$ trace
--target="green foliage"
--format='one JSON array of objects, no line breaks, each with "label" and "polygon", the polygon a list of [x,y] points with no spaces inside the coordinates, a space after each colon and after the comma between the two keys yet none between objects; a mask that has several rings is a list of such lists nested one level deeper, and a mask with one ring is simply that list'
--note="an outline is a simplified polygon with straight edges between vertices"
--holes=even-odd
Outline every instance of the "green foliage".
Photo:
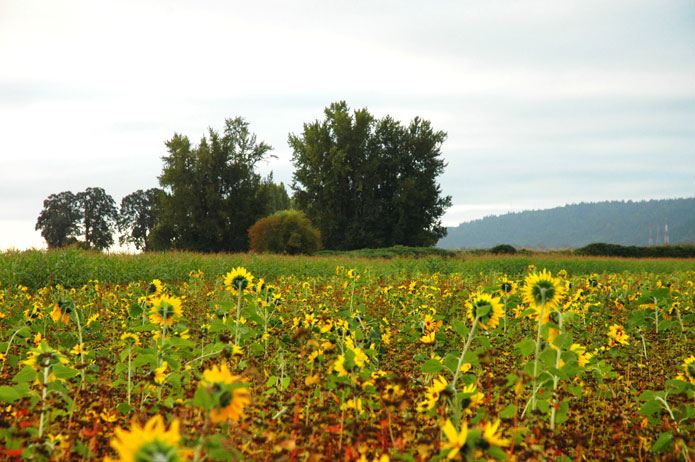
[{"label": "green foliage", "polygon": [[398,244],[412,246],[432,245],[447,232],[439,219],[451,204],[451,197],[442,195],[435,178],[443,172],[445,164],[441,157],[441,147],[447,133],[434,131],[430,123],[416,117],[407,127],[388,116],[380,120],[375,119],[366,109],[355,110],[352,115],[345,101],[332,104],[324,110],[325,120],[305,124],[301,135],[290,134],[289,143],[292,148],[295,167],[293,187],[297,204],[320,230],[324,246],[329,249],[346,250],[370,247],[386,247]]},{"label": "green foliage", "polygon": [[623,257],[642,258],[695,258],[695,245],[656,246],[647,247],[627,246],[623,246],[614,244],[598,243],[594,243],[575,250],[574,253],[578,255],[597,256]]},{"label": "green foliage", "polygon": [[272,172],[268,177],[264,179],[261,186],[267,198],[266,206],[265,208],[267,214],[272,214],[284,210],[292,209],[291,200],[283,183],[277,184],[273,182]]},{"label": "green foliage", "polygon": [[249,229],[249,236],[251,249],[256,252],[268,252],[294,255],[299,254],[310,254],[320,249],[321,243],[320,233],[311,223],[303,212],[286,210],[276,213],[270,217],[262,218]]},{"label": "green foliage", "polygon": [[124,197],[121,201],[120,211],[117,224],[120,234],[119,242],[122,246],[127,243],[134,245],[136,249],[151,250],[148,239],[151,231],[157,223],[157,208],[162,199],[163,191],[158,188],[152,188],[145,191],[138,190]]},{"label": "green foliage", "polygon": [[[77,243],[86,248],[105,249],[113,245],[113,238],[114,226],[118,216],[113,198],[100,187],[91,187],[77,194],[67,191],[57,194],[52,194],[44,202],[44,208],[37,219],[36,230],[41,229],[49,248],[63,247]],[[76,239],[79,234],[83,234],[84,240],[80,242]]]},{"label": "green foliage", "polygon": [[243,251],[248,249],[247,231],[257,220],[265,215],[268,198],[261,183],[261,177],[254,170],[257,163],[265,158],[271,147],[265,143],[256,141],[256,135],[249,131],[248,124],[243,118],[226,119],[222,135],[210,128],[208,136],[202,138],[199,145],[194,147],[186,136],[176,134],[166,144],[170,155],[163,157],[164,165],[159,181],[166,192],[162,199],[160,221],[153,230],[150,242],[155,250],[183,249],[207,252],[226,251]]},{"label": "green foliage", "polygon": [[49,248],[53,248],[62,247],[74,242],[76,233],[78,233],[81,216],[80,210],[76,196],[70,191],[65,191],[58,194],[51,194],[43,203],[43,209],[38,218],[35,228],[37,230],[41,230],[41,235],[46,241]]},{"label": "green foliage", "polygon": [[104,254],[72,248],[46,251],[34,250],[0,252],[0,280],[3,286],[15,286],[19,284],[36,289],[57,284],[67,287],[81,287],[93,279],[116,284],[124,284],[137,281],[159,279],[165,282],[187,281],[191,271],[201,270],[209,278],[221,276],[234,267],[241,266],[254,273],[263,274],[269,281],[291,273],[300,277],[331,277],[338,265],[352,268],[361,273],[367,271],[374,276],[413,275],[431,273],[435,270],[444,273],[460,273],[464,275],[494,274],[522,275],[530,264],[546,268],[553,273],[565,269],[571,276],[607,272],[618,273],[626,271],[634,273],[673,273],[695,270],[695,260],[627,260],[574,257],[530,256],[526,257],[510,256],[462,258],[429,256],[425,258],[416,258],[397,255],[386,259],[379,249],[373,250],[375,258],[365,258],[360,251],[334,255],[279,257],[275,255],[251,254],[203,254],[192,252],[151,252],[136,255],[122,254]]},{"label": "green foliage", "polygon": [[118,217],[118,213],[113,198],[105,192],[103,188],[97,187],[91,187],[77,194],[76,198],[82,213],[82,224],[84,235],[84,242],[94,248],[101,250],[109,248],[114,242],[113,237],[114,227]]},{"label": "green foliage", "polygon": [[501,244],[491,248],[488,253],[497,254],[516,254],[516,250],[513,246],[506,244]]}]

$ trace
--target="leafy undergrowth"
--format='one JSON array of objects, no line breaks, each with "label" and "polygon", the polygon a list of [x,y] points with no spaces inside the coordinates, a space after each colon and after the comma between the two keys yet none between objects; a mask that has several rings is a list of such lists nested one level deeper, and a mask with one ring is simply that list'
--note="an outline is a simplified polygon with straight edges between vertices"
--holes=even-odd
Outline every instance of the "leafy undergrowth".
[{"label": "leafy undergrowth", "polygon": [[167,284],[154,280],[120,286],[93,280],[80,288],[0,286],[0,454],[0,460],[192,460],[384,461],[475,460],[695,460],[695,292],[693,272],[662,274],[610,274],[570,277],[564,271],[554,276],[531,268],[518,279],[492,273],[477,277],[435,273],[415,277],[378,275],[338,267],[330,277],[278,277],[269,284],[239,267],[221,277],[208,277],[200,271],[191,272],[187,282]]}]

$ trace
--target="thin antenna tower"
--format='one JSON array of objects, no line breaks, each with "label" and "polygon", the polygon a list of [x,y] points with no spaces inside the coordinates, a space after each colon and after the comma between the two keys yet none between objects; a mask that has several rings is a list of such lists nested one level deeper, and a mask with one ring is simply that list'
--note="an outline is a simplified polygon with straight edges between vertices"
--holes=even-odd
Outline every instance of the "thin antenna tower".
[{"label": "thin antenna tower", "polygon": [[657,224],[656,229],[656,245],[660,245],[660,228]]},{"label": "thin antenna tower", "polygon": [[670,245],[669,236],[668,226],[667,217],[665,218],[664,235],[664,245]]},{"label": "thin antenna tower", "polygon": [[649,246],[653,246],[654,244],[652,229],[652,227],[650,224],[649,231],[649,237],[648,244]]}]

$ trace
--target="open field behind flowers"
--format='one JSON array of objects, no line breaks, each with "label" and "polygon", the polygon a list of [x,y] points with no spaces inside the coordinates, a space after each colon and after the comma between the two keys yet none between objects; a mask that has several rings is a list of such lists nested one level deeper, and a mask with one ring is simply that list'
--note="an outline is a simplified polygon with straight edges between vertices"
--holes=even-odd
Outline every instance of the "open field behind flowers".
[{"label": "open field behind flowers", "polygon": [[695,460],[695,273],[692,262],[557,258],[399,259],[386,261],[333,257],[209,256],[178,254],[109,257],[69,251],[2,254],[0,267],[0,460],[111,460],[136,461],[219,460],[355,461],[504,460]]}]

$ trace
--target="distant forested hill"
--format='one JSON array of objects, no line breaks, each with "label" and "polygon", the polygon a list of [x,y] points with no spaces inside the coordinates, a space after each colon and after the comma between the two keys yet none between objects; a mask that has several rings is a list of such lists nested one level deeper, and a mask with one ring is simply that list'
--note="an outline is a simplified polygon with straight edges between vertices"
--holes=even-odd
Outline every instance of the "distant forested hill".
[{"label": "distant forested hill", "polygon": [[659,244],[663,243],[664,233],[664,218],[668,217],[670,244],[695,243],[695,198],[640,201],[612,201],[574,204],[545,210],[527,211],[487,217],[448,228],[448,235],[436,244],[443,248],[488,248],[500,244],[509,244],[519,247],[546,248],[574,248],[597,242],[625,245],[647,246],[651,225],[654,241],[659,226]]}]

